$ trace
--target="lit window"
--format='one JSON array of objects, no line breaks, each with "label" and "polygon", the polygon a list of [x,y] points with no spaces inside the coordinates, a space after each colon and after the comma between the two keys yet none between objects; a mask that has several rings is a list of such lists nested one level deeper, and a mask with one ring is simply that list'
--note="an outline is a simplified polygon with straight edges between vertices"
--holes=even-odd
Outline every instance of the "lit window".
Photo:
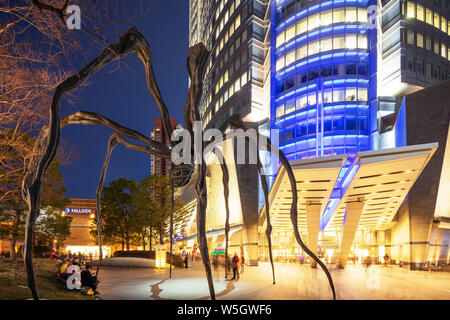
[{"label": "lit window", "polygon": [[228,81],[228,70],[226,70],[224,76],[224,83]]},{"label": "lit window", "polygon": [[314,104],[315,106],[317,102],[316,99],[316,93],[312,93],[308,95],[308,105],[313,106]]},{"label": "lit window", "polygon": [[424,18],[424,10],[423,6],[419,5],[417,5],[417,19],[421,21],[422,21],[426,20]]},{"label": "lit window", "polygon": [[284,41],[288,42],[293,38],[296,36],[295,29],[295,25],[292,25],[291,27],[286,30],[286,40]]},{"label": "lit window", "polygon": [[358,48],[361,49],[367,49],[368,47],[367,41],[367,37],[365,36],[358,36]]},{"label": "lit window", "polygon": [[314,41],[316,42],[309,43],[308,48],[308,54],[309,56],[320,52],[320,41]]},{"label": "lit window", "polygon": [[442,32],[447,33],[447,19],[446,19],[443,17],[441,17],[441,31],[444,31]]},{"label": "lit window", "polygon": [[356,35],[347,35],[345,41],[345,45],[347,49],[352,49],[357,48],[357,39]]},{"label": "lit window", "polygon": [[245,72],[241,77],[241,87],[245,85],[247,82],[247,72]]},{"label": "lit window", "polygon": [[238,15],[235,20],[234,25],[235,23],[235,29],[237,29],[240,25],[240,21],[241,23],[240,18],[241,18],[240,15]]},{"label": "lit window", "polygon": [[448,49],[448,53],[447,57],[450,62],[450,46]]},{"label": "lit window", "polygon": [[284,111],[284,104],[279,106],[276,109],[276,118],[278,118],[284,115],[285,114]]},{"label": "lit window", "polygon": [[227,89],[224,93],[224,103],[228,100],[229,96],[228,91]]},{"label": "lit window", "polygon": [[285,61],[284,56],[282,56],[277,60],[276,65],[276,70],[278,71],[282,69],[282,67],[283,69],[285,65]]},{"label": "lit window", "polygon": [[347,8],[345,12],[345,16],[346,22],[356,22],[357,20],[357,12],[356,8]]},{"label": "lit window", "polygon": [[348,101],[356,101],[356,88],[348,88],[346,89],[346,93],[345,100]]},{"label": "lit window", "polygon": [[326,26],[332,24],[333,20],[332,13],[332,11],[327,11],[322,13],[321,14],[320,21],[322,26]]},{"label": "lit window", "polygon": [[358,101],[368,101],[368,97],[367,88],[358,88]]},{"label": "lit window", "polygon": [[445,58],[447,58],[447,48],[445,44],[441,44],[441,56]]},{"label": "lit window", "polygon": [[230,98],[234,93],[234,86],[232,86],[234,85],[230,86],[229,91]]},{"label": "lit window", "polygon": [[333,49],[344,49],[345,47],[345,39],[342,35],[342,37],[334,37],[333,42]]},{"label": "lit window", "polygon": [[315,14],[315,15],[308,17],[308,30],[311,30],[316,28],[320,26],[320,16],[319,14]]},{"label": "lit window", "polygon": [[424,44],[423,34],[419,33],[417,33],[417,45],[418,47],[423,48]]},{"label": "lit window", "polygon": [[358,8],[358,22],[365,23],[369,22],[368,21],[367,9],[363,8]]},{"label": "lit window", "polygon": [[307,45],[304,46],[297,49],[297,60],[304,59],[302,58],[307,57],[308,54],[307,49]]},{"label": "lit window", "polygon": [[308,31],[308,27],[307,29],[308,24],[307,19],[304,19],[298,23],[297,24],[297,28],[296,32],[298,36],[299,35],[304,33]]},{"label": "lit window", "polygon": [[415,43],[415,38],[414,31],[408,30],[407,31],[407,43],[410,44],[414,45]]},{"label": "lit window", "polygon": [[413,2],[409,1],[407,3],[407,18],[415,18],[415,4]]},{"label": "lit window", "polygon": [[448,23],[447,33],[450,37],[450,21],[448,21],[447,25]]},{"label": "lit window", "polygon": [[433,25],[433,13],[430,9],[426,9],[426,23],[431,24],[429,25]]},{"label": "lit window", "polygon": [[285,33],[283,30],[276,38],[276,46],[277,48],[282,45],[285,41]]},{"label": "lit window", "polygon": [[440,54],[440,50],[439,47],[440,49],[439,41],[436,41],[435,39],[434,44],[434,53],[439,54]]},{"label": "lit window", "polygon": [[296,51],[295,49],[286,54],[286,66],[288,66],[293,63],[295,62],[296,58]]},{"label": "lit window", "polygon": [[343,9],[338,9],[340,10],[333,10],[333,23],[338,23],[345,22],[345,13]]},{"label": "lit window", "polygon": [[334,89],[333,92],[333,102],[340,102],[345,101],[344,98],[345,98],[344,93],[344,89]]},{"label": "lit window", "polygon": [[440,29],[440,18],[439,14],[435,13],[434,14],[434,26],[439,29]]},{"label": "lit window", "polygon": [[286,109],[285,114],[288,114],[295,111],[295,101],[296,100],[292,99],[288,101],[287,101],[286,105]]},{"label": "lit window", "polygon": [[323,97],[324,99],[324,103],[331,103],[332,101],[332,90],[330,89],[328,89],[324,91]]},{"label": "lit window", "polygon": [[235,81],[234,86],[234,91],[237,92],[239,91],[240,87],[240,78],[239,78]]},{"label": "lit window", "polygon": [[325,39],[321,40],[320,49],[321,52],[328,51],[332,50],[333,49],[332,42],[332,38],[327,38],[329,39]]},{"label": "lit window", "polygon": [[297,110],[304,108],[307,106],[307,97],[306,95],[304,96],[300,97],[302,98],[297,98]]}]

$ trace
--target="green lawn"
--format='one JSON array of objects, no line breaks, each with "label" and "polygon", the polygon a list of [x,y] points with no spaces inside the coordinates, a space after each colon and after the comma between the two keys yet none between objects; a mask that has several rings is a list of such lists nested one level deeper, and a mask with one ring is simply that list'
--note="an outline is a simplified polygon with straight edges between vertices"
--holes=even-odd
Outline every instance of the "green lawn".
[{"label": "green lawn", "polygon": [[[77,290],[71,291],[66,288],[64,284],[57,280],[56,275],[59,263],[48,259],[43,259],[35,258],[34,262],[38,292],[41,299],[56,300],[93,300],[94,298],[80,294]],[[12,262],[8,259],[0,259],[0,300],[23,300],[31,298],[31,294],[28,288],[24,264],[22,258]]]}]

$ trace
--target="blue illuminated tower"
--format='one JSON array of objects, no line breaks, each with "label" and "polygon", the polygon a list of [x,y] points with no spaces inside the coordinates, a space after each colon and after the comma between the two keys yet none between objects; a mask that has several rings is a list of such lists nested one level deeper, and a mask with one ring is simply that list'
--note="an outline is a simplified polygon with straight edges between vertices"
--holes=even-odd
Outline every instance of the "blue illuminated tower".
[{"label": "blue illuminated tower", "polygon": [[274,32],[272,32],[272,90],[271,127],[279,130],[280,149],[284,152],[289,160],[294,160],[336,154],[348,154],[350,158],[358,152],[371,149],[371,136],[377,132],[376,112],[377,108],[376,76],[377,64],[376,43],[376,28],[369,29],[369,6],[377,3],[371,0],[330,0],[326,1],[272,1],[272,17]]}]

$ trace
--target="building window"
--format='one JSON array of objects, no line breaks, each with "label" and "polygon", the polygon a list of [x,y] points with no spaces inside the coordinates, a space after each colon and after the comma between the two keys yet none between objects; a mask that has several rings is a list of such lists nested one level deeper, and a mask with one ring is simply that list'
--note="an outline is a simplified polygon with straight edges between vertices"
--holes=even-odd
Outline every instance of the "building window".
[{"label": "building window", "polygon": [[440,46],[439,41],[434,40],[434,52],[439,55],[440,53]]},{"label": "building window", "polygon": [[433,66],[432,71],[432,75],[433,79],[438,80],[439,78],[439,68],[435,66]]},{"label": "building window", "polygon": [[317,104],[316,95],[315,91],[314,93],[309,94],[308,97],[308,104],[309,106],[313,106]]},{"label": "building window", "polygon": [[297,98],[296,105],[297,103],[297,110],[299,110],[305,108],[307,105],[307,97],[306,95],[304,96],[300,97],[302,98]]},{"label": "building window", "polygon": [[295,62],[296,58],[296,50],[294,49],[295,50],[291,50],[288,54],[287,52],[286,59],[286,66],[288,66],[293,63]]},{"label": "building window", "polygon": [[426,63],[426,76],[429,78],[433,77],[432,76],[432,68],[431,63]]},{"label": "building window", "polygon": [[345,16],[347,24],[349,22],[356,22],[357,20],[357,12],[356,8],[347,8],[345,12]]},{"label": "building window", "polygon": [[333,92],[333,102],[342,102],[346,100],[345,98],[345,94],[344,89],[334,89]]},{"label": "building window", "polygon": [[308,55],[312,55],[320,52],[320,41],[314,41],[316,42],[309,43],[308,48]]},{"label": "building window", "polygon": [[348,101],[356,101],[356,95],[357,97],[356,88],[347,88],[346,91],[346,95],[345,100]]},{"label": "building window", "polygon": [[407,57],[406,66],[408,71],[413,72],[414,72],[414,58]]},{"label": "building window", "polygon": [[358,36],[358,48],[361,49],[367,49],[368,47],[367,41],[367,37],[365,36]]},{"label": "building window", "polygon": [[321,42],[320,47],[321,51],[329,51],[333,49],[332,42],[332,38],[327,38],[329,39],[325,39],[321,40]]},{"label": "building window", "polygon": [[424,10],[423,6],[419,5],[417,5],[417,19],[423,22],[425,20],[424,17]]},{"label": "building window", "polygon": [[276,118],[282,117],[285,114],[284,111],[285,113],[284,108],[284,104],[281,105],[276,108]]},{"label": "building window", "polygon": [[284,29],[283,32],[282,30],[278,36],[277,35],[276,42],[276,46],[277,48],[283,44],[285,43],[285,34]]},{"label": "building window", "polygon": [[358,88],[358,101],[368,101],[368,95],[367,88]]},{"label": "building window", "polygon": [[441,56],[445,58],[447,58],[447,48],[445,44],[441,44]]},{"label": "building window", "polygon": [[291,27],[286,30],[286,38],[285,42],[289,42],[290,40],[296,36],[295,27],[295,25],[292,25]]},{"label": "building window", "polygon": [[333,40],[333,48],[336,49],[344,49],[345,47],[345,37],[334,37]]},{"label": "building window", "polygon": [[326,26],[332,24],[333,22],[333,20],[332,11],[327,11],[322,13],[321,14],[321,18],[320,16],[321,24],[322,26]]},{"label": "building window", "polygon": [[415,8],[415,4],[413,2],[409,1],[407,3],[407,18],[414,18],[416,17]]},{"label": "building window", "polygon": [[424,42],[423,38],[423,34],[419,33],[417,33],[417,45],[418,47],[423,48],[424,45],[423,40]]},{"label": "building window", "polygon": [[304,46],[297,49],[297,60],[304,59],[302,58],[307,57],[308,54],[307,49],[307,45]]},{"label": "building window", "polygon": [[277,60],[276,65],[276,70],[278,71],[285,67],[285,61],[284,56],[282,56]]},{"label": "building window", "polygon": [[358,21],[362,23],[367,23],[368,21],[368,16],[367,9],[365,8],[358,8]]},{"label": "building window", "polygon": [[447,33],[447,19],[446,19],[443,17],[441,17],[441,30],[442,32]]},{"label": "building window", "polygon": [[291,99],[286,102],[286,109],[285,114],[288,114],[295,111],[295,99]]},{"label": "building window", "polygon": [[418,59],[416,59],[416,72],[421,75],[423,75],[424,71],[423,61]]},{"label": "building window", "polygon": [[426,9],[426,23],[431,24],[429,25],[433,25],[433,13],[430,9]]},{"label": "building window", "polygon": [[357,39],[356,35],[347,35],[346,38],[346,48],[348,49],[352,49],[357,48]]},{"label": "building window", "polygon": [[414,31],[408,30],[407,31],[407,43],[410,44],[414,45],[415,44],[415,40]]},{"label": "building window", "polygon": [[343,9],[339,9],[337,10],[333,10],[333,23],[338,23],[345,22],[345,13]]},{"label": "building window", "polygon": [[320,16],[318,13],[309,17],[308,18],[308,30],[312,30],[320,26]]},{"label": "building window", "polygon": [[330,89],[328,89],[324,91],[323,96],[323,102],[326,103],[331,103],[332,101],[332,90]]},{"label": "building window", "polygon": [[432,40],[430,36],[426,36],[426,49],[430,51],[432,50]]},{"label": "building window", "polygon": [[435,13],[434,14],[434,26],[439,29],[440,29],[441,25],[440,27],[440,18],[439,14]]},{"label": "building window", "polygon": [[297,24],[297,35],[299,35],[308,31],[308,26],[307,19],[304,19],[298,23]]}]

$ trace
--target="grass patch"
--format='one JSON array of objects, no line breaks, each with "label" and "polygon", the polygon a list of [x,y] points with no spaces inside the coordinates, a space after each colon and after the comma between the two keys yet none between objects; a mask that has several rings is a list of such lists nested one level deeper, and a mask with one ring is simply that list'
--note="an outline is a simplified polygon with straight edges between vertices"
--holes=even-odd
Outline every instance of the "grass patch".
[{"label": "grass patch", "polygon": [[[59,262],[46,259],[34,258],[34,265],[38,291],[40,299],[57,300],[93,300],[94,298],[88,296],[82,295],[79,291],[75,290],[71,291],[66,288],[63,283],[59,282],[56,277],[56,273],[58,269]],[[25,300],[32,297],[28,287],[24,263],[21,259],[14,261],[7,259],[0,259],[0,300]]]}]

